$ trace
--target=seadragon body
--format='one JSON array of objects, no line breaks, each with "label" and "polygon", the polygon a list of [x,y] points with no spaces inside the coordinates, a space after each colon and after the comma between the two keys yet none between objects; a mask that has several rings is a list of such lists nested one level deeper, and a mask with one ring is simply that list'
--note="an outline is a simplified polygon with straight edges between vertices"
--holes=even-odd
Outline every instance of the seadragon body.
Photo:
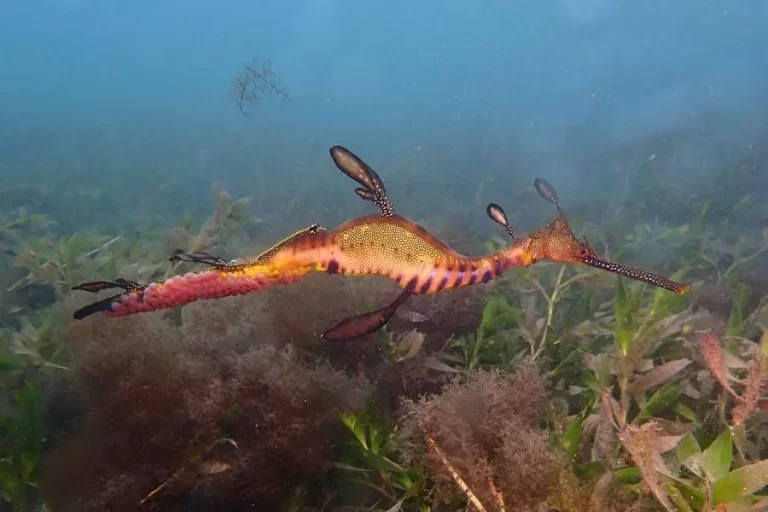
[{"label": "seadragon body", "polygon": [[93,292],[110,288],[122,288],[122,292],[79,309],[74,315],[78,320],[99,312],[107,316],[122,316],[183,305],[197,300],[247,294],[282,284],[290,284],[313,272],[346,275],[384,275],[399,284],[404,290],[394,302],[376,311],[347,319],[324,333],[325,339],[347,339],[369,333],[383,326],[410,295],[433,294],[490,281],[513,267],[526,267],[545,259],[558,262],[586,264],[665,288],[679,294],[685,293],[690,287],[650,273],[601,259],[587,243],[576,238],[569,226],[553,188],[543,180],[537,180],[536,186],[540,194],[558,208],[558,217],[549,225],[520,238],[512,230],[501,207],[491,203],[487,214],[506,229],[513,242],[505,249],[479,257],[462,256],[415,222],[396,214],[378,175],[360,159],[344,148],[336,146],[331,149],[331,155],[338,168],[364,186],[356,190],[359,196],[376,204],[382,212],[353,219],[331,230],[315,225],[293,234],[251,260],[225,261],[210,254],[177,252],[171,259],[207,264],[209,269],[188,273],[145,285],[122,279],[85,283],[74,288]]},{"label": "seadragon body", "polygon": [[289,269],[294,266],[340,275],[384,275],[416,295],[437,293],[441,291],[490,281],[511,267],[523,265],[524,253],[522,247],[513,247],[482,257],[468,257],[458,253],[420,226],[399,215],[385,217],[378,215],[368,215],[348,222],[329,232],[317,232],[303,237],[276,253],[271,262],[278,268]]},{"label": "seadragon body", "polygon": [[504,250],[483,257],[468,257],[458,253],[420,226],[401,216],[368,215],[348,222],[331,231],[314,226],[289,237],[276,249],[251,261],[225,262],[203,271],[190,272],[144,286],[138,285],[117,296],[102,312],[108,316],[121,316],[181,305],[201,299],[211,299],[254,292],[279,284],[290,284],[315,271],[344,275],[384,275],[415,295],[432,294],[491,280],[510,268],[525,265],[525,252],[519,243]]}]

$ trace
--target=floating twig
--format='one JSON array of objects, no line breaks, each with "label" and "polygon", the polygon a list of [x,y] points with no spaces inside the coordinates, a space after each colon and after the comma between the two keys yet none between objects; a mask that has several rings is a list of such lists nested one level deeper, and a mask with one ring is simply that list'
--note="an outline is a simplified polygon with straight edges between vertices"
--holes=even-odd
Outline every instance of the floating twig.
[{"label": "floating twig", "polygon": [[[205,449],[186,459],[180,466],[171,476],[145,496],[139,503],[139,507],[143,505],[170,483],[186,471],[194,464],[196,466],[200,464],[210,451],[218,445],[224,443],[228,443],[238,449],[238,445],[234,440],[227,438],[222,438],[215,441]],[[210,474],[215,474],[222,471],[206,472]],[[229,469],[228,465],[224,470]]]},{"label": "floating twig", "polygon": [[505,512],[505,505],[502,492],[497,490],[492,477],[488,475],[487,479],[489,486],[490,491],[492,496],[496,499],[498,506],[499,512]]},{"label": "floating twig", "polygon": [[481,512],[487,512],[487,510],[450,463],[432,438],[428,436],[426,440],[429,446],[434,449],[451,476],[467,497],[472,504]]}]

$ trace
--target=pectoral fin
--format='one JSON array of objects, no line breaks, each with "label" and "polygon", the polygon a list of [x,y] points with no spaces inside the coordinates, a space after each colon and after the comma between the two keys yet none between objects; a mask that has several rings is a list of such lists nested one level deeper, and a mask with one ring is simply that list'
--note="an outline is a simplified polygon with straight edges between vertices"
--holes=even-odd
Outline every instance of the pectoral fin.
[{"label": "pectoral fin", "polygon": [[345,319],[321,335],[323,339],[331,341],[337,341],[361,337],[376,331],[384,326],[392,317],[400,306],[412,295],[412,291],[405,289],[397,298],[394,302],[378,310]]},{"label": "pectoral fin", "polygon": [[111,311],[111,304],[123,294],[118,294],[113,296],[112,296],[90,304],[73,312],[73,319],[80,320],[94,314],[106,311]]}]

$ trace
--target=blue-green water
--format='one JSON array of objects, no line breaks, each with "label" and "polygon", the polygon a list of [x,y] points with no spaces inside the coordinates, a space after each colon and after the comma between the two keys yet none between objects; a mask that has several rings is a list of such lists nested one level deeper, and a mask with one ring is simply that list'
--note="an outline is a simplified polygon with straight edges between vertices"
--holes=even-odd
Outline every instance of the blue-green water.
[{"label": "blue-green water", "polygon": [[[643,3],[613,1],[363,3],[345,2],[107,2],[52,0],[0,4],[0,511],[178,510],[461,511],[476,499],[486,510],[703,510],[762,510],[765,505],[767,338],[768,201],[766,4],[758,1]],[[573,229],[602,256],[694,285],[683,297],[580,266],[549,264],[511,270],[492,282],[433,296],[411,298],[383,329],[359,339],[334,343],[319,336],[342,319],[391,304],[400,289],[386,278],[313,275],[291,286],[117,319],[71,316],[94,297],[71,288],[84,281],[123,278],[144,283],[194,269],[167,261],[175,249],[210,252],[227,260],[253,256],[289,234],[315,223],[331,228],[377,209],[352,193],[356,185],[336,169],[327,152],[336,143],[349,148],[379,173],[397,210],[463,254],[480,255],[508,245],[509,237],[485,215],[488,203],[499,203],[519,236],[551,223],[557,213],[532,187],[536,176],[553,183]]]}]

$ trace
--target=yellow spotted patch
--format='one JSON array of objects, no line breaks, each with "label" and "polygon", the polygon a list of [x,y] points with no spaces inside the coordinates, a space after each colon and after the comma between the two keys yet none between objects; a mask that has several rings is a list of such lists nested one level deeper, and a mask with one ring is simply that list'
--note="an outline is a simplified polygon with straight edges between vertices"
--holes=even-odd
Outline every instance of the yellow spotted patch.
[{"label": "yellow spotted patch", "polygon": [[387,272],[404,272],[413,271],[424,265],[433,265],[446,259],[452,251],[437,241],[413,232],[406,227],[382,217],[379,221],[375,220],[362,224],[349,226],[335,234],[336,244],[348,267],[346,271],[350,273]]}]

